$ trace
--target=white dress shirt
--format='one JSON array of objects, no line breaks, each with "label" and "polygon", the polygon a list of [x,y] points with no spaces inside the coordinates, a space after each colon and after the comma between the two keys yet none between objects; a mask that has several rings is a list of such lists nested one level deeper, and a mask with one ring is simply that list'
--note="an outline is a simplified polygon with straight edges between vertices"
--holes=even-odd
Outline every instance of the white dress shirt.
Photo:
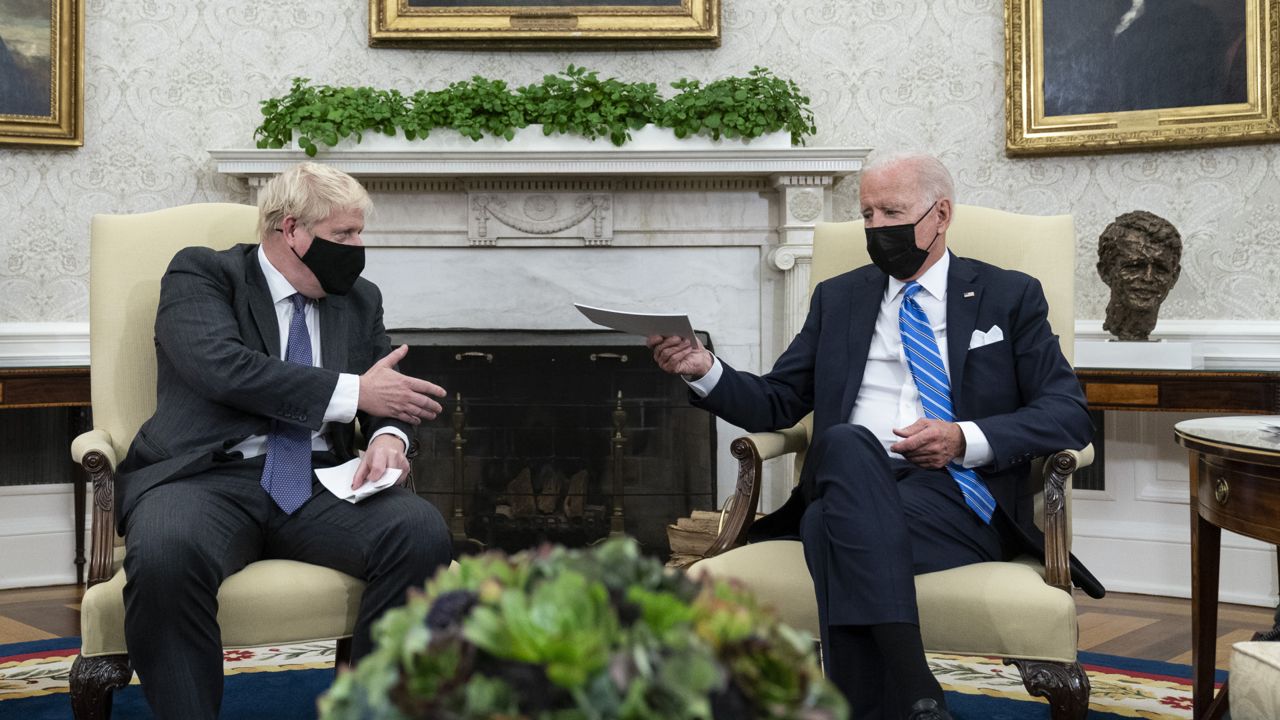
[{"label": "white dress shirt", "polygon": [[[911,376],[902,345],[898,319],[905,283],[890,276],[875,325],[861,385],[848,422],[867,427],[881,442],[890,457],[902,457],[888,448],[903,439],[892,432],[894,428],[904,428],[925,416],[917,387]],[[946,308],[947,276],[951,255],[947,252],[917,280],[923,290],[914,296],[930,320],[946,370],[949,377],[948,340],[946,330]],[[956,459],[965,467],[972,468],[990,463],[995,457],[984,432],[972,421],[957,421],[967,443],[964,454]],[[718,382],[723,372],[723,366],[717,358],[709,372],[701,378],[687,382],[700,397],[706,397]]]},{"label": "white dress shirt", "polygon": [[[312,450],[327,451],[332,449],[326,434],[328,422],[347,423],[354,419],[358,407],[359,389],[359,376],[351,373],[340,373],[334,392],[330,399],[323,418],[325,425],[312,433]],[[282,356],[287,352],[289,329],[295,309],[289,298],[298,292],[289,282],[270,262],[260,246],[256,254],[267,283],[278,322],[279,339]],[[304,306],[305,320],[310,338],[313,366],[322,368],[321,341],[318,312],[315,302],[309,300]],[[246,459],[265,454],[267,435],[253,435],[231,448],[230,452],[240,452]],[[407,449],[409,440],[398,428],[384,427],[368,439],[390,433],[401,439]]]}]

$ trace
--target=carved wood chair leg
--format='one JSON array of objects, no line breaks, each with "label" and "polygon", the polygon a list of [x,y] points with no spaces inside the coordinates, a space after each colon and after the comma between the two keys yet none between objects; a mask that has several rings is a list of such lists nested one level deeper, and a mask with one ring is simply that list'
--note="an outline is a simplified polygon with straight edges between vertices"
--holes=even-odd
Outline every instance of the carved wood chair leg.
[{"label": "carved wood chair leg", "polygon": [[1029,694],[1045,698],[1049,701],[1052,720],[1085,720],[1088,713],[1089,696],[1091,689],[1087,674],[1079,663],[1067,663],[1014,659],[1005,659],[1003,663],[1016,665]]},{"label": "carved wood chair leg", "polygon": [[338,671],[351,666],[352,646],[352,637],[347,637],[336,640],[335,670]]},{"label": "carved wood chair leg", "polygon": [[112,708],[113,692],[129,683],[133,673],[126,654],[93,657],[77,657],[70,671],[69,682],[74,720],[110,720]]}]

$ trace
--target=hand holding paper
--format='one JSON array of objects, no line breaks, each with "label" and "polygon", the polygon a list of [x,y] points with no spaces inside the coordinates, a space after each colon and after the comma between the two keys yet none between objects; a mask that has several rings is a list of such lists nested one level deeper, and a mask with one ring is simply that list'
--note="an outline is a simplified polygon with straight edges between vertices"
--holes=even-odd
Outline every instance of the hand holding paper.
[{"label": "hand holding paper", "polygon": [[396,484],[403,471],[397,468],[388,468],[381,477],[367,482],[357,489],[352,489],[356,471],[360,462],[360,458],[355,458],[343,464],[333,467],[316,469],[315,474],[324,487],[340,499],[353,503],[357,503],[366,498]]}]

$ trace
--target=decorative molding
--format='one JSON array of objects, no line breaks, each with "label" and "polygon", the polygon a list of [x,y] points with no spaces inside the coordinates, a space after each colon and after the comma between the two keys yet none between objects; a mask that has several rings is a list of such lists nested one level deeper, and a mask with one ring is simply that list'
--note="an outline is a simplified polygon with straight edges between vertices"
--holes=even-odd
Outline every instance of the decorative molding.
[{"label": "decorative molding", "polygon": [[805,222],[811,222],[819,218],[822,214],[824,209],[822,196],[820,192],[810,189],[806,189],[791,196],[788,201],[788,208],[793,218]]},{"label": "decorative molding", "polygon": [[0,323],[0,367],[68,367],[85,366],[89,364],[89,324],[85,322],[44,322],[40,323]]},{"label": "decorative molding", "polygon": [[[472,191],[511,192],[598,192],[655,190],[764,192],[775,188],[766,177],[733,177],[729,176],[685,177],[657,176],[649,177],[540,178],[536,177],[502,178],[481,177],[463,178],[385,178],[367,177],[361,182],[369,192],[402,193],[426,193]],[[261,187],[269,175],[247,177],[251,187]]]},{"label": "decorative molding", "polygon": [[497,246],[501,240],[513,238],[523,247],[546,244],[550,241],[570,239],[587,246],[606,246],[611,244],[613,235],[612,198],[609,194],[543,193],[470,193],[469,240],[472,246]]},{"label": "decorative molding", "polygon": [[798,262],[811,262],[813,253],[813,245],[807,245],[793,244],[778,246],[769,253],[769,262],[777,269],[784,272],[792,270]]},{"label": "decorative molding", "polygon": [[[769,149],[735,148],[678,151],[630,150],[624,147],[606,151],[401,151],[333,150],[325,153],[323,162],[357,177],[403,177],[430,178],[472,176],[507,178],[514,176],[594,175],[615,176],[783,176],[787,185],[800,178],[807,184],[830,184],[833,178],[855,174],[860,170],[870,149],[842,147]],[[271,176],[307,158],[304,152],[292,150],[209,149],[218,173],[248,179]]]}]

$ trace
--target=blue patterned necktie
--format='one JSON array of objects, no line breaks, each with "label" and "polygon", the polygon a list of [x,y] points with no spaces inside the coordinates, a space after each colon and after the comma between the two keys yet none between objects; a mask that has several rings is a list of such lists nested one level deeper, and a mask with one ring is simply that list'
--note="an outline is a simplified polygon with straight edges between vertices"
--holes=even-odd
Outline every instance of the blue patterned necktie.
[{"label": "blue patterned necktie", "polygon": [[[267,452],[261,484],[279,507],[287,514],[292,514],[311,496],[311,431],[308,427],[274,420],[267,441]],[[286,356],[286,362],[312,366],[312,347],[305,315],[307,299],[300,294],[293,294],[289,298],[295,309],[290,323]]]},{"label": "blue patterned necktie", "polygon": [[[927,316],[914,297],[922,288],[916,281],[906,283],[904,296],[899,314],[899,323],[903,347],[911,374],[915,381],[926,417],[953,423],[954,417],[949,381],[932,328]],[[965,468],[953,461],[946,468],[960,488],[966,503],[985,522],[990,523],[996,502],[987,487],[972,469]]]}]

